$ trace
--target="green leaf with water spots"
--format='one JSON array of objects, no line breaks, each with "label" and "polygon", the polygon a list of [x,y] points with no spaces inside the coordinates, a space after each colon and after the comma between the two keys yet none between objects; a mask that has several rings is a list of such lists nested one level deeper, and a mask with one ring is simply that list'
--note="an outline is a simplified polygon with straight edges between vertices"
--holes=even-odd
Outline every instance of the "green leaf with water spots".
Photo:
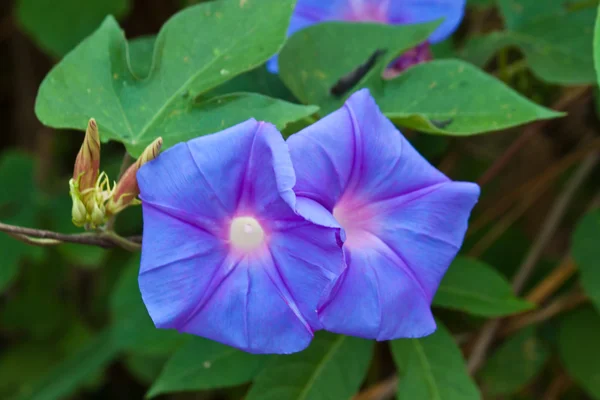
[{"label": "green leaf with water spots", "polygon": [[500,81],[469,64],[459,60],[438,60],[413,67],[397,78],[386,83],[381,90],[372,92],[385,115],[398,124],[425,132],[463,136],[505,129],[538,120],[556,118],[563,115],[535,104],[511,89]]},{"label": "green leaf with water spots", "polygon": [[430,336],[420,339],[403,339],[391,341],[392,354],[399,371],[400,378],[397,395],[397,400],[414,399],[453,400],[480,400],[481,396],[477,387],[469,375],[461,352],[448,330],[437,320],[437,331]]},{"label": "green leaf with water spots", "polygon": [[[394,26],[366,24],[327,23],[309,27],[292,36],[281,53],[279,60],[281,78],[296,97],[305,104],[318,104],[321,108],[318,114],[323,115],[338,108],[349,95],[360,88],[368,88],[385,114],[399,125],[430,133],[464,136],[504,129],[537,120],[555,118],[562,115],[531,102],[496,79],[467,63],[459,60],[439,60],[415,66],[393,80],[382,79],[382,71],[397,55],[423,41],[437,25],[429,24]],[[338,80],[354,70],[379,49],[387,50],[372,69],[344,96],[337,98],[330,91]]]},{"label": "green leaf with water spots", "polygon": [[[294,0],[221,0],[190,7],[173,16],[163,27],[155,40],[153,56],[148,56],[151,39],[139,42],[135,51],[130,52],[123,33],[113,18],[107,18],[97,31],[66,56],[46,77],[40,88],[36,103],[36,114],[44,124],[57,128],[84,129],[89,118],[96,117],[103,140],[116,140],[124,143],[131,154],[137,157],[145,146],[161,135],[164,139],[165,147],[228,127],[252,117],[274,123],[280,128],[317,110],[254,94],[236,94],[197,102],[196,98],[230,79],[263,63],[279,50],[285,39]],[[139,60],[132,61],[132,57],[152,60],[152,66],[146,69]],[[148,70],[148,76],[140,75]]]},{"label": "green leaf with water spots", "polygon": [[328,400],[332,399],[341,400],[349,400],[358,390],[369,367],[373,346],[373,341],[350,337],[335,335],[324,331],[318,332],[308,348],[301,352],[290,355],[277,356],[257,377],[245,400]]},{"label": "green leaf with water spots", "polygon": [[345,76],[367,61],[377,50],[383,50],[387,52],[379,58],[376,64],[362,80],[351,91],[366,87],[373,89],[382,85],[383,81],[381,75],[386,66],[400,54],[424,41],[437,27],[438,23],[411,25],[384,25],[380,24],[328,22],[311,26],[296,33],[288,40],[279,57],[279,74],[284,83],[299,100],[306,104],[318,104],[321,108],[321,114],[326,114],[340,107],[347,96],[336,98],[329,91],[341,77]]}]

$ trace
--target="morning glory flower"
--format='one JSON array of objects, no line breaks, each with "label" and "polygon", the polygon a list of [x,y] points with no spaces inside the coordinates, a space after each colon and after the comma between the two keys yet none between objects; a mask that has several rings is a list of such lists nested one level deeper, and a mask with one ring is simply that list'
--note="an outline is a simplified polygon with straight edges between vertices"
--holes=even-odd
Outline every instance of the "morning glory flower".
[{"label": "morning glory flower", "polygon": [[[141,168],[137,175],[143,207],[144,227],[139,285],[147,310],[158,328],[171,328],[212,339],[252,353],[291,353],[304,349],[312,339],[314,331],[321,328],[316,309],[323,292],[345,268],[338,229],[315,225],[295,213],[296,197],[292,189],[295,183],[295,175],[286,143],[273,125],[250,120],[226,130],[174,146]],[[317,214],[311,214],[312,219],[319,223]]]},{"label": "morning glory flower", "polygon": [[[440,26],[433,32],[428,41],[408,51],[396,60],[385,73],[387,77],[395,76],[412,65],[431,60],[432,56],[428,43],[437,43],[446,39],[457,29],[464,15],[466,0],[298,0],[288,30],[288,36],[304,28],[317,23],[329,21],[370,22],[386,24],[410,24],[430,22],[444,18]],[[271,72],[278,73],[277,55],[268,62],[267,67]]]},{"label": "morning glory flower", "polygon": [[340,276],[327,299],[319,305],[319,315],[324,329],[338,333],[380,340],[426,336],[436,329],[430,306],[441,279],[461,246],[467,227],[468,217],[479,197],[479,187],[472,183],[454,182],[427,162],[380,111],[367,89],[363,89],[350,97],[343,107],[287,139],[298,181],[294,187],[300,209],[324,208],[329,214],[328,226],[341,226],[345,235],[344,250],[347,268]]}]

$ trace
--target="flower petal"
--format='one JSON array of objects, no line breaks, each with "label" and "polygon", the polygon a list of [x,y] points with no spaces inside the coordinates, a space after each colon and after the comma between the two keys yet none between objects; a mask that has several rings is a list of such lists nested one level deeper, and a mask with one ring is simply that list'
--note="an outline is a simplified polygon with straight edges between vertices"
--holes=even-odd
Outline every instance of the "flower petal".
[{"label": "flower petal", "polygon": [[407,195],[376,203],[371,205],[381,222],[374,228],[373,233],[400,257],[419,281],[429,302],[431,301],[443,276],[462,244],[467,228],[469,215],[478,199],[480,191],[477,185],[464,182],[448,182],[417,191]]},{"label": "flower petal", "polygon": [[331,211],[345,190],[351,175],[355,144],[353,136],[344,133],[352,131],[352,123],[346,110],[340,109],[323,118],[316,123],[291,136],[287,141],[292,160],[296,173],[296,183],[294,190],[298,196],[310,199],[321,204]]},{"label": "flower petal", "polygon": [[[340,20],[346,5],[347,0],[299,0],[296,5],[288,28],[287,37],[291,36],[295,33],[311,25],[321,22],[333,20]],[[279,73],[278,60],[278,55],[274,55],[267,63],[267,69],[272,73]]]},{"label": "flower petal", "polygon": [[162,153],[159,157],[140,168],[137,175],[142,201],[162,205],[181,211],[205,220],[225,218],[235,212],[246,165],[239,160],[239,154],[247,154],[260,124],[253,119],[215,134],[204,136],[185,143],[180,143]]},{"label": "flower petal", "polygon": [[346,188],[345,195],[354,194],[367,201],[373,201],[400,195],[428,186],[447,181],[449,179],[435,168],[417,152],[392,123],[382,113],[367,89],[362,89],[351,96],[344,105],[344,109],[347,113],[347,118],[352,122],[352,135],[344,135],[352,138],[354,145],[351,176]]},{"label": "flower petal", "polygon": [[274,234],[269,245],[274,264],[283,281],[286,285],[294,302],[305,317],[313,330],[317,330],[322,327],[317,314],[317,307],[324,294],[333,284],[335,280],[346,267],[341,249],[341,241],[336,236],[337,230],[317,226],[308,222],[303,223]]},{"label": "flower petal", "polygon": [[420,337],[430,334],[435,330],[435,323],[430,308],[430,304],[419,291],[419,286],[399,263],[399,261],[387,247],[375,239],[371,247],[357,251],[346,249],[346,257],[350,266],[339,279],[339,282],[333,290],[331,299],[320,308],[319,313],[324,329],[338,333],[380,340]]},{"label": "flower petal", "polygon": [[213,289],[207,298],[189,317],[180,330],[210,338],[252,353],[274,353],[285,354],[299,351],[307,347],[313,336],[311,328],[290,299],[290,295],[286,292],[285,285],[281,280],[270,257],[253,259],[245,257],[240,260],[227,260],[222,270],[227,272]]},{"label": "flower petal", "polygon": [[237,201],[237,214],[246,209],[266,220],[286,219],[295,215],[296,196],[293,190],[296,178],[288,148],[280,133],[272,124],[260,122],[249,146],[247,160],[241,164],[245,166],[242,179],[239,184],[239,197]]},{"label": "flower petal", "polygon": [[[330,287],[345,267],[338,227],[334,220],[330,228],[312,224],[296,213],[295,176],[287,145],[274,125],[251,120],[227,130],[180,144],[168,150],[138,172],[144,215],[144,233],[142,263],[139,281],[143,299],[156,326],[175,329],[209,338],[254,353],[292,353],[305,348],[320,325],[316,310],[322,294]],[[229,232],[233,221],[239,217],[252,217],[263,230],[264,242],[258,242],[259,247],[247,249],[235,246]],[[316,219],[333,219],[316,206],[307,211]]]},{"label": "flower petal", "polygon": [[441,42],[450,36],[459,26],[464,16],[466,0],[390,0],[388,10],[390,23],[395,24],[409,24],[431,22],[440,19],[444,19],[439,27],[430,36],[429,41],[433,43]]},{"label": "flower petal", "polygon": [[144,239],[142,243],[142,256],[139,280],[141,294],[148,311],[156,326],[163,328],[177,328],[177,322],[195,307],[202,295],[208,287],[215,270],[215,266],[220,265],[226,257],[227,251],[213,235],[187,222],[167,214],[144,201],[143,205],[144,223]]},{"label": "flower petal", "polygon": [[[333,293],[330,302],[320,309],[320,315],[324,328],[335,332],[383,340],[388,340],[405,337],[419,337],[431,333],[435,328],[430,308],[430,304],[442,278],[459,250],[467,228],[468,217],[479,196],[479,188],[475,184],[459,182],[447,182],[410,193],[406,195],[366,205],[377,218],[378,222],[371,231],[366,232],[364,241],[359,248],[349,247],[345,249],[349,266]],[[361,274],[368,278],[368,285],[360,278]]]},{"label": "flower petal", "polygon": [[348,268],[337,281],[328,300],[318,309],[324,328],[335,332],[382,340],[426,335],[436,329],[429,306],[440,281],[463,241],[469,215],[479,196],[479,189],[476,184],[453,182],[427,162],[380,111],[366,88],[352,95],[342,108],[287,140],[297,174],[296,190],[299,205],[305,201],[319,204],[335,215],[347,236],[344,246]]},{"label": "flower petal", "polygon": [[396,196],[439,183],[448,181],[448,178],[428,163],[410,144],[387,118],[380,111],[367,89],[363,89],[352,95],[343,107],[298,133],[291,136],[288,141],[291,156],[296,172],[296,185],[294,189],[298,197],[309,198],[323,205],[331,211],[343,195],[351,193],[366,201],[372,201]]}]

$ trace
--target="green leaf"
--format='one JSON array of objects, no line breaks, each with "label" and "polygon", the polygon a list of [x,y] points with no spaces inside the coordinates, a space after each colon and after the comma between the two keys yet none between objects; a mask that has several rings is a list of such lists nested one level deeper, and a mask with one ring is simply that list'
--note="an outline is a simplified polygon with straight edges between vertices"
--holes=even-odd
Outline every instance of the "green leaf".
[{"label": "green leaf", "polygon": [[174,330],[158,329],[154,326],[142,300],[138,284],[139,256],[135,256],[129,265],[125,266],[122,274],[113,291],[110,301],[113,323],[113,338],[118,345],[125,350],[144,355],[161,355],[170,353],[184,342],[187,336]]},{"label": "green leaf", "polygon": [[[383,70],[397,55],[423,41],[437,25],[430,24],[395,26],[366,24],[324,23],[307,28],[293,35],[284,48],[279,58],[280,76],[293,94],[305,104],[318,104],[321,108],[321,115],[339,108],[350,93],[361,88],[369,88],[383,112],[397,124],[429,133],[456,135],[468,135],[504,129],[537,120],[555,118],[562,115],[537,105],[523,97],[496,79],[460,60],[440,60],[415,66],[393,80],[384,80],[381,76]],[[337,81],[361,65],[378,49],[389,50],[359,83],[345,96],[339,99],[329,92]]]},{"label": "green leaf", "polygon": [[76,306],[74,302],[69,302],[70,298],[65,296],[66,268],[48,256],[45,263],[33,263],[23,270],[17,290],[0,310],[0,324],[5,332],[11,332],[19,334],[24,334],[28,337],[37,341],[47,340],[65,335],[63,330],[75,313]]},{"label": "green leaf", "polygon": [[506,316],[532,309],[535,305],[515,297],[509,284],[502,275],[485,263],[464,257],[457,257],[448,270],[442,281],[433,301],[433,305],[463,311],[474,315],[486,317],[497,317]]},{"label": "green leaf", "polygon": [[259,374],[245,400],[324,400],[332,399],[341,400],[350,399],[358,390],[368,369],[372,353],[373,342],[358,338],[335,335],[327,332],[318,332],[309,347],[304,351],[290,355],[278,356]]},{"label": "green leaf", "polygon": [[467,4],[470,6],[477,7],[489,7],[494,5],[494,1],[496,0],[467,0]]},{"label": "green leaf", "polygon": [[562,322],[559,334],[559,352],[563,363],[569,375],[595,399],[600,399],[600,364],[598,361],[598,354],[600,354],[600,341],[597,340],[600,335],[600,316],[593,308],[589,307],[574,312],[567,316]]},{"label": "green leaf", "polygon": [[119,18],[127,13],[130,5],[128,0],[90,0],[83,2],[76,0],[18,0],[16,7],[16,16],[20,24],[29,35],[39,44],[42,49],[55,56],[62,56],[72,49],[82,40],[94,31],[107,15],[113,15]]},{"label": "green leaf", "polygon": [[532,71],[541,79],[551,83],[570,85],[577,84],[587,84],[596,82],[591,53],[593,29],[593,23],[595,16],[593,8],[573,9],[569,8],[570,0],[500,0],[500,7],[508,29],[502,32],[494,32],[488,35],[471,39],[465,47],[463,57],[479,66],[484,66],[499,49],[516,46],[523,52]]},{"label": "green leaf", "polygon": [[198,391],[238,385],[250,381],[261,369],[270,358],[269,356],[250,354],[210,340],[195,337],[182,346],[168,361],[160,375],[149,390],[147,397],[153,397],[165,393],[185,391]]},{"label": "green leaf", "polygon": [[[5,187],[11,190],[0,190],[0,221],[4,223],[28,227],[34,227],[36,220],[38,208],[38,192],[34,178],[34,162],[31,157],[19,152],[4,152],[0,157],[0,181]],[[0,232],[0,247],[2,251],[2,257],[0,261],[0,293],[16,279],[22,260],[39,257],[42,253],[42,249],[28,245],[13,238],[4,232]]]},{"label": "green leaf", "polygon": [[457,60],[440,60],[418,65],[408,70],[397,78],[388,82],[381,92],[373,92],[383,112],[391,119],[398,124],[425,132],[465,136],[485,132],[505,129],[538,120],[556,118],[563,115],[537,105],[528,100],[493,77],[467,63]]},{"label": "green leaf", "polygon": [[149,36],[145,36],[132,39],[128,43],[130,62],[130,67],[134,76],[145,77],[149,75],[152,67],[152,60],[157,37],[153,35]]},{"label": "green leaf", "polygon": [[0,375],[2,378],[0,381],[0,398],[8,399],[23,391],[27,392],[32,382],[38,379],[56,363],[56,355],[57,351],[54,347],[37,344],[27,343],[19,345],[14,345],[2,352],[0,359]]},{"label": "green leaf", "polygon": [[593,48],[594,64],[596,72],[596,82],[600,84],[600,7],[599,5],[594,31]]},{"label": "green leaf", "polygon": [[537,338],[534,327],[529,327],[524,329],[516,335],[504,343],[491,357],[487,362],[481,372],[481,377],[486,389],[487,394],[494,396],[512,394],[518,391],[532,380],[535,376],[539,374],[550,355],[550,353],[546,346]]},{"label": "green leaf", "polygon": [[264,65],[242,74],[234,78],[204,95],[201,97],[211,97],[217,95],[221,95],[240,92],[253,92],[274,98],[282,99],[293,103],[297,101],[289,90],[282,82],[278,74],[274,74],[269,72]]},{"label": "green leaf", "polygon": [[339,79],[356,69],[360,65],[366,62],[376,50],[383,49],[388,50],[354,89],[365,87],[373,88],[382,84],[381,74],[386,66],[401,53],[424,41],[438,27],[438,22],[426,24],[410,25],[384,25],[380,24],[327,22],[311,26],[296,33],[289,38],[279,57],[279,76],[295,96],[305,104],[318,104],[322,109],[322,113],[328,113],[340,107],[345,99],[331,96],[330,90]]},{"label": "green leaf", "polygon": [[164,355],[154,356],[150,356],[138,354],[131,354],[125,359],[125,363],[129,372],[138,380],[149,386],[158,378],[166,362],[166,358]]},{"label": "green leaf", "polygon": [[438,320],[436,333],[421,339],[404,339],[392,341],[391,346],[394,360],[399,369],[400,378],[397,395],[397,399],[466,400],[480,399],[481,395],[468,373],[460,350],[450,334]]},{"label": "green leaf", "polygon": [[[128,53],[128,46],[123,33],[113,18],[107,18],[98,30],[69,54],[50,72],[41,85],[36,102],[36,114],[44,124],[57,128],[84,129],[89,118],[96,117],[103,140],[123,141],[131,155],[138,156],[145,146],[161,135],[166,147],[202,135],[217,131],[252,117],[274,123],[280,127],[314,112],[314,107],[307,108],[253,94],[240,94],[197,104],[196,97],[263,63],[278,51],[284,39],[295,0],[223,0],[210,2],[187,8],[174,16],[164,25],[156,39],[152,66],[144,68],[143,64],[149,61],[147,46],[151,38],[137,44],[133,55]],[[131,56],[140,57],[147,61],[132,61]],[[137,75],[148,70],[148,76]]]},{"label": "green leaf", "polygon": [[582,218],[575,231],[572,240],[572,255],[581,275],[580,281],[583,288],[599,311],[600,309],[600,213],[600,209],[596,209]]},{"label": "green leaf", "polygon": [[40,379],[24,390],[20,392],[19,400],[52,400],[64,398],[73,392],[84,383],[92,376],[100,371],[118,355],[119,349],[111,339],[111,335],[109,331],[105,331],[99,334],[80,350],[57,365]]}]

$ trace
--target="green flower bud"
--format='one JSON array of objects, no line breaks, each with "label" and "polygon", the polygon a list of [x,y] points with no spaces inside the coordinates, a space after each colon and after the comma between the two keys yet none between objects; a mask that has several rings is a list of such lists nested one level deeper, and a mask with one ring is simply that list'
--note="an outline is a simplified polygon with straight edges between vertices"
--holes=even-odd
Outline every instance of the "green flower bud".
[{"label": "green flower bud", "polygon": [[107,221],[105,209],[103,205],[102,204],[94,203],[93,209],[90,213],[90,219],[92,227],[98,227],[104,225]]},{"label": "green flower bud", "polygon": [[80,197],[81,197],[75,182],[72,178],[69,182],[70,188],[70,193],[72,201],[72,221],[75,226],[79,227],[83,227],[86,223],[87,217],[87,213],[86,208]]},{"label": "green flower bud", "polygon": [[128,168],[119,181],[114,189],[112,195],[109,199],[106,208],[108,214],[114,215],[130,205],[141,204],[136,198],[139,194],[139,189],[136,176],[138,171],[141,166],[157,157],[160,151],[163,142],[162,138],[158,138],[147,147],[137,161]]}]

